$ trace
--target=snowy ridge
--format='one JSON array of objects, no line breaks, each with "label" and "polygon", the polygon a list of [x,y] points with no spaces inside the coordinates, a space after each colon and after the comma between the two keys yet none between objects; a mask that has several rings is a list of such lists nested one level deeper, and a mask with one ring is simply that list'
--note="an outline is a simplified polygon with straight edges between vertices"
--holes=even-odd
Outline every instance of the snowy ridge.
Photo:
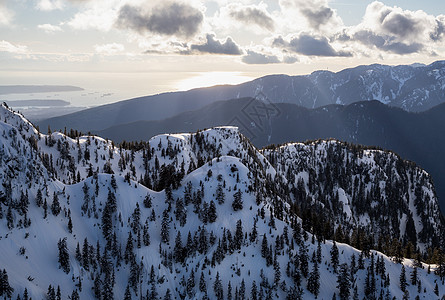
[{"label": "snowy ridge", "polygon": [[[13,296],[56,299],[58,286],[62,299],[137,299],[208,299],[254,299],[330,299],[334,293],[345,295],[337,281],[348,287],[349,295],[358,297],[386,295],[400,299],[404,295],[429,299],[445,294],[443,286],[436,287],[440,278],[433,272],[440,267],[391,256],[367,249],[360,251],[344,243],[335,243],[319,234],[314,235],[306,230],[305,216],[298,217],[293,209],[296,200],[288,188],[294,184],[285,163],[278,168],[278,154],[271,160],[272,149],[260,153],[235,127],[220,127],[189,134],[170,134],[157,136],[145,143],[118,148],[111,142],[92,136],[70,138],[61,133],[41,134],[28,122],[5,107],[0,107],[0,167],[2,178],[0,205],[0,269],[7,271],[8,280],[1,276],[0,298],[9,292]],[[288,155],[289,161],[302,168],[326,156],[329,146],[312,147],[295,144],[281,149],[294,147],[295,151],[273,150]],[[398,284],[403,264],[409,283],[411,272],[417,272],[415,284],[409,284],[403,292]],[[425,194],[431,191],[426,172],[419,171],[426,180],[420,187]],[[372,150],[356,160],[366,162],[368,156],[378,156]],[[314,179],[310,173],[296,172],[304,180]],[[312,156],[293,156],[299,148]],[[5,290],[5,281],[14,289]],[[348,197],[348,188],[344,186],[344,196]],[[350,218],[356,218],[355,212],[352,208]],[[426,210],[435,210],[426,202]]]},{"label": "snowy ridge", "polygon": [[362,148],[333,140],[288,144],[273,149],[266,149],[263,153],[276,168],[278,173],[285,174],[295,200],[302,207],[306,206],[313,207],[321,206],[327,218],[333,218],[336,224],[341,226],[348,236],[358,229],[373,233],[376,242],[380,239],[390,240],[395,237],[406,242],[410,241],[414,247],[425,251],[433,245],[438,245],[440,239],[435,233],[443,231],[441,215],[431,178],[429,174],[412,163],[403,160],[392,152]]}]

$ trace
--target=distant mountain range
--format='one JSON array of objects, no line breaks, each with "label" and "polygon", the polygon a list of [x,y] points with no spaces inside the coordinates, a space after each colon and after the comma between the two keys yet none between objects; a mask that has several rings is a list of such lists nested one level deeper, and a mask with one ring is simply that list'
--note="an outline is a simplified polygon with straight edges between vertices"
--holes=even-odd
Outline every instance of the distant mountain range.
[{"label": "distant mountain range", "polygon": [[85,89],[76,86],[72,86],[66,85],[68,86],[58,85],[5,85],[0,87],[0,94],[17,94],[38,93],[61,92],[81,91]]},{"label": "distant mountain range", "polygon": [[413,65],[393,66],[378,65],[360,66],[335,73],[327,71],[316,71],[309,75],[300,76],[274,75],[267,76],[242,84],[203,88],[182,92],[166,93],[123,101],[116,103],[93,108],[60,117],[54,118],[39,122],[40,127],[46,129],[49,124],[53,129],[74,128],[82,131],[101,130],[114,126],[139,121],[148,121],[165,119],[186,111],[196,110],[215,101],[246,97],[255,97],[264,98],[273,103],[292,103],[308,108],[315,108],[331,104],[341,104],[346,105],[358,101],[378,100],[383,103],[410,111],[417,112],[427,110],[445,101],[445,61],[438,61],[427,66],[417,64]]}]

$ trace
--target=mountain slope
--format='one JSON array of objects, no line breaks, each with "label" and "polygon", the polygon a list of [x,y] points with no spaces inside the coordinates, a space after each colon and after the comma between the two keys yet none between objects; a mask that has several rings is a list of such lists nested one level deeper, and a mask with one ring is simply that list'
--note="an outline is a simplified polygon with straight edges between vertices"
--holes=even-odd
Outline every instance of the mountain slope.
[{"label": "mountain slope", "polygon": [[[361,298],[382,295],[399,298],[405,295],[433,298],[444,296],[445,290],[436,284],[445,273],[441,271],[445,266],[429,265],[414,260],[388,256],[367,247],[360,251],[346,244],[332,242],[326,232],[316,236],[304,229],[307,219],[298,217],[294,209],[299,200],[288,191],[291,184],[287,162],[281,168],[275,165],[294,145],[259,152],[235,127],[219,127],[191,134],[156,135],[149,143],[123,145],[120,149],[102,138],[87,136],[70,138],[58,132],[43,136],[19,115],[2,106],[0,110],[0,168],[3,181],[1,202],[0,268],[5,270],[0,277],[0,296],[27,297],[56,299],[57,286],[63,299],[128,299],[138,297],[148,299],[171,298],[194,299],[227,299],[229,293],[234,298],[302,299],[329,298],[338,293],[337,280],[343,283],[342,291]],[[420,222],[434,222],[438,231],[443,232],[432,185],[428,175],[417,167],[402,160],[397,160],[399,176],[404,172],[416,180],[422,175],[425,180],[417,182],[427,196],[419,200],[428,211],[428,217]],[[327,142],[341,147],[346,155],[351,155],[351,164],[356,168],[375,166],[373,162],[366,163],[360,156],[368,153],[366,149],[343,147],[338,141]],[[417,272],[415,283],[401,289],[398,283],[403,269],[408,279],[412,272]],[[325,155],[316,148],[310,148],[315,151],[306,163],[325,162]],[[372,154],[391,166],[394,154],[377,151]],[[418,211],[409,206],[399,214],[412,213],[417,221]],[[360,182],[367,176],[365,172],[352,174]],[[429,234],[426,244],[431,247],[435,232]],[[412,187],[400,180],[401,190]],[[305,164],[298,166],[304,171],[311,172]],[[368,179],[373,184],[380,183],[372,176]],[[313,190],[308,190],[307,197],[315,195]]]},{"label": "mountain slope", "polygon": [[[137,122],[112,127],[95,133],[119,142],[125,138],[129,141],[147,140],[153,136],[164,132],[195,131],[201,128],[225,125],[238,125],[236,120],[242,120],[241,131],[258,147],[263,147],[269,144],[279,144],[291,141],[300,141],[333,138],[353,143],[379,147],[394,151],[403,157],[415,162],[428,171],[434,179],[442,210],[445,210],[445,176],[442,170],[445,166],[445,159],[442,154],[445,150],[445,144],[442,138],[445,134],[445,124],[442,119],[445,114],[445,103],[421,113],[410,113],[400,109],[386,106],[377,101],[366,101],[345,106],[339,105],[331,105],[315,109],[308,109],[294,105],[282,103],[274,104],[266,104],[250,98],[244,98],[225,101],[220,101],[198,110],[184,113],[161,121]],[[256,119],[249,112],[245,114],[246,108],[263,108],[259,112],[264,113],[264,107],[269,108],[274,114]]]},{"label": "mountain slope", "polygon": [[138,98],[93,108],[71,114],[42,121],[37,124],[45,131],[49,124],[54,129],[71,128],[86,132],[142,120],[161,120],[183,112],[197,109],[216,101],[247,97],[254,97],[267,98],[270,103],[292,103],[308,108],[315,108],[331,104],[341,104],[346,105],[358,101],[378,100],[383,103],[410,111],[425,111],[443,102],[445,98],[445,61],[438,61],[428,66],[394,66],[377,65],[361,66],[334,73],[326,71],[317,71],[309,75],[299,76],[273,75],[262,77],[246,83],[232,86],[218,86],[181,92],[168,93]]}]

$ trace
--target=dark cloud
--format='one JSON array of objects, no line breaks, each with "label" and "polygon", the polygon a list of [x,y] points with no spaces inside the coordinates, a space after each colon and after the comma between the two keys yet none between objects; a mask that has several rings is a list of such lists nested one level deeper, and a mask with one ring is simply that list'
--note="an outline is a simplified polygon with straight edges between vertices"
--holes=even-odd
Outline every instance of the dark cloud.
[{"label": "dark cloud", "polygon": [[395,41],[394,37],[389,36],[379,35],[369,30],[361,30],[354,34],[351,39],[358,41],[368,46],[374,46],[379,49],[388,52],[390,52],[402,55],[405,54],[417,53],[423,50],[424,46],[421,44],[416,42],[409,44],[401,42]]},{"label": "dark cloud", "polygon": [[305,16],[309,23],[311,27],[316,28],[314,29],[319,29],[320,26],[325,24],[329,22],[330,19],[334,16],[334,12],[331,8],[327,7],[309,7],[301,9],[301,13]]},{"label": "dark cloud", "polygon": [[418,34],[422,29],[419,25],[419,21],[407,14],[395,13],[389,13],[383,20],[382,24],[382,28],[389,33],[397,36],[403,38],[409,36]]},{"label": "dark cloud", "polygon": [[434,29],[430,34],[430,39],[433,41],[441,41],[443,37],[445,34],[445,25],[442,21],[438,20],[436,20],[436,25]]},{"label": "dark cloud", "polygon": [[148,13],[144,12],[141,8],[129,5],[125,5],[120,9],[117,22],[116,23],[118,27],[130,29],[140,33],[149,32],[169,36],[179,36],[186,37],[193,36],[198,30],[203,20],[203,16],[200,10],[186,4],[172,2],[156,7]]},{"label": "dark cloud", "polygon": [[190,49],[195,52],[198,52],[214,54],[237,55],[242,55],[243,53],[239,46],[228,36],[226,40],[223,44],[218,40],[216,40],[214,35],[210,34],[206,34],[206,42],[203,44],[195,44],[191,45]]},{"label": "dark cloud", "polygon": [[233,18],[241,22],[248,24],[255,24],[261,27],[271,31],[274,29],[275,25],[273,19],[264,11],[252,6],[243,7],[231,6],[229,10],[229,15]]},{"label": "dark cloud", "polygon": [[247,64],[270,64],[281,63],[277,56],[272,55],[268,55],[260,53],[254,51],[248,50],[246,55],[242,57],[242,62],[243,62]]},{"label": "dark cloud", "polygon": [[328,39],[325,37],[316,37],[306,34],[300,34],[302,35],[293,38],[288,42],[281,37],[276,38],[273,42],[274,46],[288,49],[290,51],[304,55],[309,56],[316,56],[337,57],[341,56],[346,57],[352,56],[352,53],[343,51],[336,51],[329,43]]}]

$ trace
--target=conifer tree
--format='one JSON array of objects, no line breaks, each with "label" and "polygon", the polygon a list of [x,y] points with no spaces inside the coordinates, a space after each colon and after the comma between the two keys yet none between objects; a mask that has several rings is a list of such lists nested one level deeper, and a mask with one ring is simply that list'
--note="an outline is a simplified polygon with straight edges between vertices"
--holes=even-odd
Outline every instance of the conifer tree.
[{"label": "conifer tree", "polygon": [[225,201],[225,194],[223,190],[223,187],[219,182],[216,191],[216,199],[219,205],[222,205]]},{"label": "conifer tree", "polygon": [[195,283],[195,279],[194,270],[192,269],[189,276],[187,280],[186,287],[186,292],[189,298],[192,299],[194,294]]},{"label": "conifer tree", "polygon": [[58,244],[58,256],[59,268],[61,268],[64,272],[68,274],[70,271],[69,255],[67,245],[67,239],[66,237],[62,239],[59,239]]},{"label": "conifer tree", "polygon": [[251,290],[251,300],[258,300],[258,296],[256,283],[255,280],[253,280]]},{"label": "conifer tree", "polygon": [[349,299],[350,294],[351,282],[350,272],[347,264],[341,264],[340,266],[340,270],[337,277],[337,287],[339,291],[339,294],[340,300],[345,300]]},{"label": "conifer tree", "polygon": [[131,300],[132,298],[130,288],[128,284],[127,285],[125,290],[124,299],[125,300]]},{"label": "conifer tree", "polygon": [[216,299],[221,300],[225,299],[224,298],[223,288],[222,283],[220,279],[219,272],[217,272],[213,287]]},{"label": "conifer tree", "polygon": [[315,261],[313,264],[313,269],[310,273],[307,283],[307,287],[308,291],[315,295],[317,297],[319,292],[320,286],[320,278],[318,262],[315,259]]},{"label": "conifer tree", "polygon": [[237,192],[234,193],[233,197],[234,199],[232,203],[232,207],[234,211],[242,210],[243,209],[243,205],[242,194],[240,189],[238,189]]},{"label": "conifer tree", "polygon": [[299,250],[299,256],[298,254],[299,260],[300,270],[302,274],[305,278],[308,276],[308,258],[307,249],[304,242],[303,241],[300,245]]},{"label": "conifer tree", "polygon": [[402,265],[401,272],[399,279],[400,283],[400,287],[402,291],[405,291],[406,289],[407,284],[406,273],[404,265]]},{"label": "conifer tree", "polygon": [[207,289],[206,282],[203,272],[201,272],[199,284],[199,291],[202,293],[207,293]]},{"label": "conifer tree", "polygon": [[176,262],[183,262],[184,258],[183,253],[183,249],[182,242],[181,233],[179,230],[175,239],[175,245],[173,251],[173,255]]},{"label": "conifer tree", "polygon": [[217,217],[216,206],[213,200],[209,202],[211,203],[210,204],[208,210],[208,222],[210,223],[214,223],[216,221]]},{"label": "conifer tree", "polygon": [[412,285],[417,285],[418,277],[417,267],[414,267],[410,275],[410,281]]},{"label": "conifer tree", "polygon": [[333,243],[332,247],[330,251],[331,259],[331,263],[334,269],[335,274],[337,271],[337,267],[339,263],[339,253],[338,248],[335,241],[333,241]]},{"label": "conifer tree", "polygon": [[53,197],[53,201],[51,205],[51,211],[54,216],[58,216],[61,210],[60,203],[57,195],[56,192],[54,192]]},{"label": "conifer tree", "polygon": [[161,233],[160,231],[161,240],[162,242],[167,243],[169,240],[169,233],[170,227],[169,222],[170,224],[169,215],[167,209],[163,211],[163,213],[161,227]]},{"label": "conifer tree", "polygon": [[242,226],[242,221],[240,220],[238,220],[236,224],[236,229],[234,239],[234,249],[238,250],[241,249],[241,246],[243,242],[243,238],[244,236]]}]

